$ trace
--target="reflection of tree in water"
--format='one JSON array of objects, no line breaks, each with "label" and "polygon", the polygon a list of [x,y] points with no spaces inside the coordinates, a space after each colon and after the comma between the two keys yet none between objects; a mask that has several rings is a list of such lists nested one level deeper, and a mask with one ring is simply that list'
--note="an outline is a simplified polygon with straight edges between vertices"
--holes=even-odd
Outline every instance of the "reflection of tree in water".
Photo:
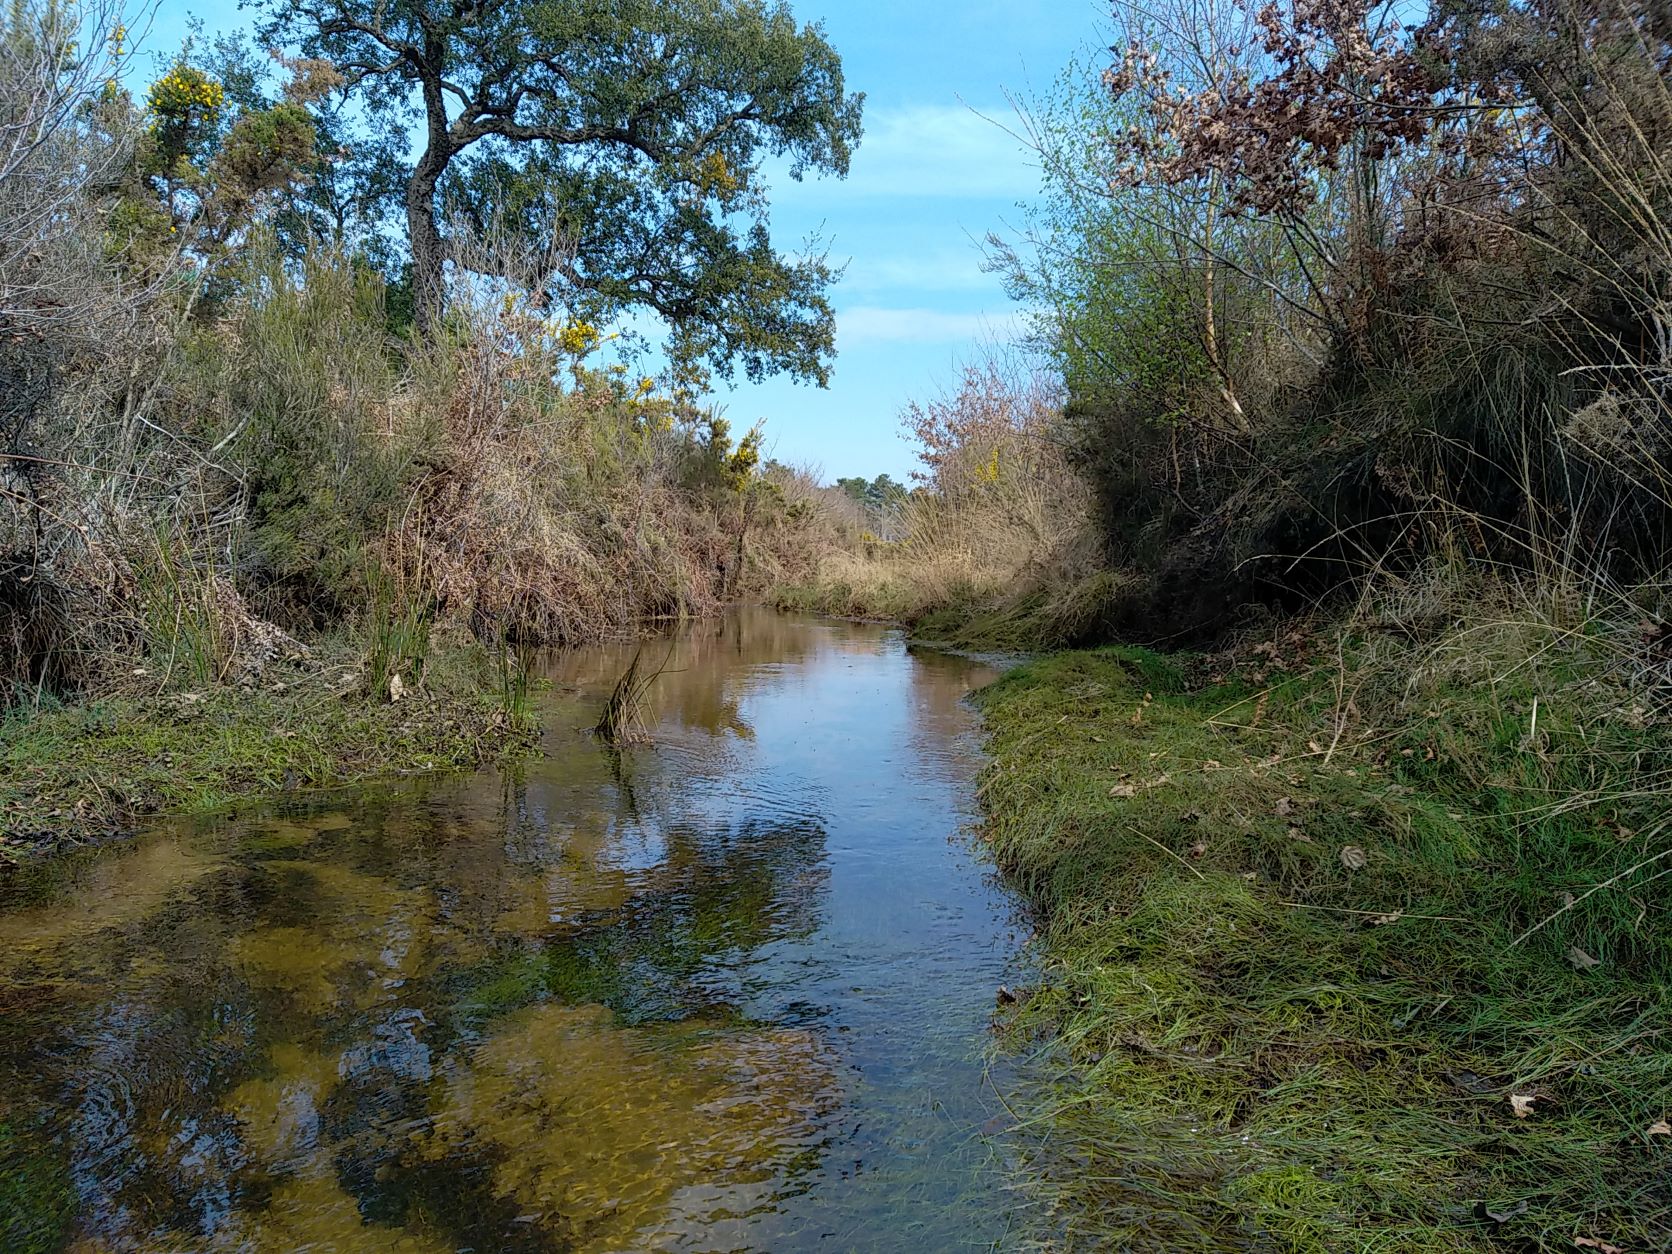
[{"label": "reflection of tree in water", "polygon": [[[651,753],[612,758],[578,737],[525,769],[441,789],[382,797],[346,816],[298,817],[241,831],[236,849],[159,846],[106,874],[123,891],[91,902],[85,886],[17,931],[0,918],[0,1009],[0,1250],[64,1249],[76,1231],[108,1250],[519,1250],[660,1248],[734,1213],[772,1206],[797,1164],[817,1163],[846,1075],[815,1029],[752,1023],[743,1016],[768,948],[814,931],[829,887],[823,802],[792,779],[742,776],[725,745],[750,734],[741,715],[761,665],[802,665],[833,646],[848,654],[899,648],[885,633],[773,619],[698,631],[658,685],[663,725],[713,737],[671,735]],[[928,770],[968,726],[969,662],[923,654],[911,664],[912,723]],[[575,660],[571,683],[609,685],[626,661],[601,650]],[[94,914],[117,925],[98,934]]]},{"label": "reflection of tree in water", "polygon": [[629,1023],[715,1013],[736,1005],[750,957],[771,942],[805,936],[817,926],[819,904],[828,880],[822,827],[813,820],[774,823],[746,822],[732,828],[679,825],[662,832],[664,851],[660,862],[633,875],[631,891],[619,905],[568,920],[537,948],[520,947],[484,966],[476,992],[462,997],[461,1005],[491,1013],[509,1003],[549,996],[569,1002],[604,1004]]},{"label": "reflection of tree in water", "polygon": [[[854,655],[881,654],[888,646],[889,636],[883,629],[858,625],[834,625],[748,608],[713,623],[699,624],[678,638],[669,657],[667,671],[656,680],[646,703],[663,726],[753,739],[754,730],[742,714],[742,701],[760,666],[798,666],[835,645],[839,631],[841,651]],[[634,644],[589,648],[556,658],[554,678],[600,700],[625,670],[639,646]],[[660,662],[662,645],[645,645],[645,660]]]},{"label": "reflection of tree in water", "polygon": [[[118,928],[79,935],[42,915],[30,955],[0,966],[0,1001],[17,1013],[0,1041],[0,1147],[6,1179],[0,1249],[62,1249],[76,1230],[117,1250],[457,1249],[460,1242],[502,1251],[571,1248],[605,1219],[587,1209],[618,1186],[636,1200],[612,1220],[640,1226],[675,1222],[677,1191],[702,1185],[770,1197],[779,1163],[808,1146],[810,1105],[834,1100],[835,1073],[814,1036],[744,1024],[735,1015],[737,973],[762,946],[813,927],[824,876],[824,833],[817,821],[657,828],[627,797],[624,811],[576,815],[541,867],[506,840],[506,818],[488,813],[439,829],[423,806],[382,806],[366,826],[300,819],[260,826],[242,865],[168,861],[177,878],[137,889],[149,915],[116,913]],[[497,929],[507,901],[471,895],[531,877],[555,876],[582,908],[569,920],[507,935]],[[567,1127],[564,1158],[539,1167],[517,1141],[528,1092],[544,1093],[540,1127]],[[656,860],[600,874],[612,832],[623,818],[657,830]],[[473,1083],[478,1061],[526,1056],[564,1074]],[[611,1085],[663,1092],[662,1104],[637,1119],[634,1100]],[[592,1121],[563,1123],[576,1098],[565,1083],[593,1095]],[[586,1160],[587,1139],[615,1143],[614,1158]],[[629,792],[602,767],[597,781],[612,798]],[[656,1158],[656,1171],[639,1179],[622,1164]],[[571,1154],[596,1173],[580,1182]],[[512,1160],[534,1174],[506,1176]]]}]

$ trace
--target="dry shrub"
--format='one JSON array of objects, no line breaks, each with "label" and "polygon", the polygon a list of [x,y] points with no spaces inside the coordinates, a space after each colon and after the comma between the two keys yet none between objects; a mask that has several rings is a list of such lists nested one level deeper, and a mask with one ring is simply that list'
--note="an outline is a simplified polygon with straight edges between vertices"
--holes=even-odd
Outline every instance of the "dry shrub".
[{"label": "dry shrub", "polygon": [[994,358],[965,370],[959,389],[941,398],[907,407],[903,422],[922,447],[924,469],[916,475],[921,485],[899,508],[895,541],[868,540],[824,558],[812,593],[790,594],[784,600],[853,616],[891,618],[998,643],[1065,644],[1097,633],[1126,581],[1107,567],[1091,521],[1091,492],[1070,464],[1060,441],[1060,395],[1051,377],[1030,367]]},{"label": "dry shrub", "polygon": [[474,238],[455,228],[470,254],[453,274],[448,334],[436,340],[415,364],[413,386],[397,405],[398,417],[429,441],[426,455],[381,553],[409,587],[434,600],[441,623],[528,643],[570,643],[640,629],[646,622],[714,614],[726,595],[726,560],[732,544],[721,519],[730,503],[686,486],[685,474],[699,446],[696,410],[683,411],[651,389],[629,387],[621,374],[587,365],[600,340],[592,328],[550,312],[539,295],[565,257],[560,245],[536,250],[491,227]]}]

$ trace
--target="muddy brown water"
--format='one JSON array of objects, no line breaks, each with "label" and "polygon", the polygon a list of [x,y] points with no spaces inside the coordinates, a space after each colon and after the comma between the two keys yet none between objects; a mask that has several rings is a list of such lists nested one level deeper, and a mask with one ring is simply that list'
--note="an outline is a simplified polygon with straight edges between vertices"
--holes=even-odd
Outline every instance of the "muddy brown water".
[{"label": "muddy brown water", "polygon": [[979,741],[965,694],[994,676],[971,660],[911,649],[891,630],[749,612],[645,649],[648,663],[673,650],[654,692],[654,744],[617,755],[582,735],[632,651],[606,647],[550,657],[543,755],[506,772],[376,787],[275,811],[166,827],[125,848],[58,865],[0,889],[0,1250],[336,1252],[1004,1249],[1019,1239],[996,1139],[1012,1074],[985,1061],[996,987],[1014,974],[1021,920],[968,845]]}]

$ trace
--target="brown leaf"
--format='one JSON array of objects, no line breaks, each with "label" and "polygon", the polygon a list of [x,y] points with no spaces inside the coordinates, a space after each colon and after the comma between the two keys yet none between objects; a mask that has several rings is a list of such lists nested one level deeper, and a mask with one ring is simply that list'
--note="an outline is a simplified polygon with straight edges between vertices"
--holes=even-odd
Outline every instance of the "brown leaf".
[{"label": "brown leaf", "polygon": [[1201,858],[1208,852],[1208,845],[1203,841],[1198,841],[1190,847],[1189,852],[1191,857],[1196,858]]},{"label": "brown leaf", "polygon": [[1586,1237],[1575,1237],[1574,1242],[1575,1246],[1579,1248],[1598,1250],[1602,1254],[1626,1254],[1624,1249],[1601,1239]]},{"label": "brown leaf", "polygon": [[1663,1119],[1649,1126],[1645,1134],[1650,1137],[1663,1136],[1672,1137],[1672,1124]]},{"label": "brown leaf", "polygon": [[1350,871],[1356,871],[1364,869],[1368,863],[1368,856],[1362,848],[1355,846],[1349,846],[1342,849],[1340,859],[1343,866]]},{"label": "brown leaf", "polygon": [[1294,813],[1294,805],[1292,799],[1288,797],[1283,797],[1278,800],[1275,807],[1275,811],[1278,816],[1286,819],[1291,817]]},{"label": "brown leaf", "polygon": [[1112,798],[1131,798],[1136,796],[1138,791],[1135,785],[1129,784],[1118,784],[1111,788],[1108,795]]},{"label": "brown leaf", "polygon": [[1530,1117],[1534,1112],[1534,1104],[1538,1099],[1536,1095],[1529,1095],[1511,1094],[1508,1099],[1516,1118],[1523,1119]]},{"label": "brown leaf", "polygon": [[1390,925],[1399,921],[1403,918],[1402,911],[1372,916],[1369,921],[1371,926],[1378,927]]},{"label": "brown leaf", "polygon": [[1600,966],[1601,962],[1578,947],[1574,946],[1569,948],[1566,954],[1566,960],[1575,970],[1584,971]]}]

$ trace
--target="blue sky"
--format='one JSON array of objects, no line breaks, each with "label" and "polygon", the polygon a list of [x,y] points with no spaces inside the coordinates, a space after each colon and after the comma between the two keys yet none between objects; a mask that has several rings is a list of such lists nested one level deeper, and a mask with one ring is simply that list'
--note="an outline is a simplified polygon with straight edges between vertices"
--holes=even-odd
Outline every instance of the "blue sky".
[{"label": "blue sky", "polygon": [[[735,426],[765,417],[772,456],[821,468],[827,477],[888,473],[902,479],[915,462],[912,450],[899,431],[898,412],[910,399],[931,397],[955,379],[959,365],[989,341],[1007,338],[1021,316],[995,278],[982,272],[979,240],[1019,218],[1017,205],[1035,194],[1038,176],[1025,150],[1001,126],[1013,121],[1004,93],[1047,89],[1073,54],[1100,43],[1109,8],[1103,0],[791,0],[798,18],[821,21],[844,61],[850,89],[867,93],[866,134],[847,180],[780,181],[773,189],[773,228],[781,247],[792,248],[811,232],[820,230],[848,271],[836,292],[839,354],[830,388],[824,391],[779,380],[732,388],[721,397]],[[213,33],[241,26],[248,17],[234,5],[161,0],[146,46],[155,52],[177,47],[194,15]]]}]

